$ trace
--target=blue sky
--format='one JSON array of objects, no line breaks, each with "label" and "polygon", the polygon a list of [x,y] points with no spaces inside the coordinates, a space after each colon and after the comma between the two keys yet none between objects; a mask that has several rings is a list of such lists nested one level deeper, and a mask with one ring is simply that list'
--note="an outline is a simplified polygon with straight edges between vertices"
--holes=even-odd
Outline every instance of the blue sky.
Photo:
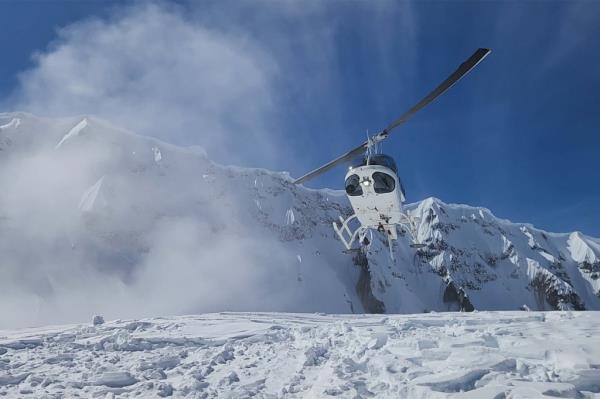
[{"label": "blue sky", "polygon": [[[134,122],[129,127],[181,145],[204,145],[220,162],[287,170],[296,177],[349,149],[389,123],[439,83],[478,47],[490,47],[494,52],[459,84],[392,134],[383,150],[396,158],[410,203],[433,195],[445,201],[489,207],[497,216],[558,232],[578,230],[600,238],[600,54],[600,2],[339,2],[265,3],[229,2],[158,3],[158,12],[176,16],[170,19],[150,18],[158,36],[186,25],[193,29],[169,36],[162,50],[166,57],[186,38],[200,36],[211,45],[217,42],[220,55],[204,54],[216,60],[217,68],[195,68],[206,64],[204,58],[190,68],[178,62],[177,74],[162,65],[157,83],[180,79],[185,83],[169,85],[170,104],[183,104],[181,113],[202,109],[220,116],[205,125],[225,138],[219,144],[193,127],[205,119],[188,120],[169,133]],[[0,103],[6,112],[17,108],[43,114],[97,113],[118,123],[128,125],[122,115],[77,98],[72,91],[57,99],[54,92],[66,85],[64,80],[48,82],[49,71],[57,75],[54,59],[64,60],[64,53],[94,65],[102,53],[86,50],[86,43],[116,27],[134,25],[147,3],[97,2],[4,2],[0,2],[0,77]],[[308,184],[312,187],[342,187],[343,167]],[[179,95],[187,82],[201,84],[196,94]],[[211,79],[226,68],[229,83],[211,84]],[[153,62],[141,62],[134,71],[159,69]],[[161,44],[141,41],[133,44],[139,48]],[[114,59],[115,68],[132,63]],[[132,101],[119,87],[123,102]],[[61,103],[62,107],[46,108],[47,103]],[[104,54],[102,63],[114,61]],[[119,39],[110,46],[119,49]],[[70,97],[77,106],[63,100]],[[209,105],[220,104],[215,112]]]}]

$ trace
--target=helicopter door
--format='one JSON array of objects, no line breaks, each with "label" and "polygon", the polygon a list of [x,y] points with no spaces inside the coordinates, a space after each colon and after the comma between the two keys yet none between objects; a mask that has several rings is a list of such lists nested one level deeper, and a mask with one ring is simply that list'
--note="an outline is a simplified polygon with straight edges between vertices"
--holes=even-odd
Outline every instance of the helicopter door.
[{"label": "helicopter door", "polygon": [[399,220],[402,209],[400,196],[397,192],[398,185],[395,176],[385,171],[375,171],[371,176],[373,183],[372,189],[376,196],[372,210],[375,212],[375,223],[394,224]]}]

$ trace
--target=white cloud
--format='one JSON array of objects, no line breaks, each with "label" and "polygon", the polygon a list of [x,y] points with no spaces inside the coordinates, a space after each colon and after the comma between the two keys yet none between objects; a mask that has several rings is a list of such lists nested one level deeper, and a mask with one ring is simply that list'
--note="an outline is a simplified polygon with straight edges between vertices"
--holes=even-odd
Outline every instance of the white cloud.
[{"label": "white cloud", "polygon": [[[109,317],[121,317],[235,309],[285,310],[292,299],[289,281],[296,283],[295,254],[287,254],[273,238],[260,237],[250,223],[247,227],[236,219],[248,216],[246,192],[241,195],[216,187],[202,187],[206,165],[161,144],[161,164],[167,164],[166,178],[156,164],[153,142],[141,141],[109,127],[92,117],[81,133],[63,141],[65,134],[82,119],[75,116],[49,122],[25,116],[19,129],[5,133],[12,140],[0,160],[0,183],[4,193],[0,198],[0,232],[7,238],[0,242],[3,265],[0,269],[0,326],[12,326],[89,320],[93,313],[103,313]],[[171,142],[204,146],[212,159],[261,166],[278,156],[277,146],[282,136],[273,126],[276,120],[274,98],[279,69],[273,55],[258,39],[237,30],[218,29],[186,14],[186,9],[160,3],[146,3],[118,9],[107,19],[90,19],[62,28],[50,48],[35,55],[33,68],[20,74],[17,91],[1,105],[5,109],[18,109],[44,116],[96,115],[134,131]],[[95,203],[86,205],[87,216],[80,211],[81,197],[102,178]],[[108,211],[96,213],[104,202]]]},{"label": "white cloud", "polygon": [[[131,135],[92,118],[79,134],[62,141],[69,129],[80,122],[79,118],[47,120],[21,115],[21,124],[2,131],[0,167],[0,237],[0,256],[0,328],[31,325],[89,320],[93,314],[103,314],[109,318],[150,316],[226,310],[298,310],[298,293],[291,289],[296,282],[296,254],[288,252],[275,236],[264,229],[251,211],[256,211],[253,196],[252,175],[242,178],[234,171],[217,167],[202,156],[150,139]],[[161,160],[156,161],[154,149],[161,149]]]},{"label": "white cloud", "polygon": [[[275,155],[276,136],[269,134],[273,111],[273,90],[270,83],[277,72],[276,64],[268,53],[254,40],[240,33],[232,34],[207,28],[186,17],[184,10],[176,7],[150,3],[116,10],[109,20],[93,19],[74,24],[60,30],[58,37],[48,50],[34,55],[35,66],[20,75],[20,85],[9,103],[13,109],[20,109],[40,115],[57,116],[92,114],[142,134],[154,136],[174,143],[202,145],[218,159],[231,161],[233,153],[240,164]],[[248,152],[248,146],[257,150]]]}]

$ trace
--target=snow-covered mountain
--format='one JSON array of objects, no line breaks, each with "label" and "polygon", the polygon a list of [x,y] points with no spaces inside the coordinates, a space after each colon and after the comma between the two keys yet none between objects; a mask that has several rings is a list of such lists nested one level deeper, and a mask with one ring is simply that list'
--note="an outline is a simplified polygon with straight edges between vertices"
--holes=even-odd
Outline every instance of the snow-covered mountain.
[{"label": "snow-covered mountain", "polygon": [[418,238],[429,245],[420,251],[408,247],[408,236],[400,237],[392,261],[383,240],[374,239],[368,254],[344,253],[330,223],[351,210],[342,191],[308,189],[293,184],[288,174],[217,165],[199,148],[182,148],[122,130],[90,116],[49,120],[22,113],[0,114],[0,236],[0,315],[0,326],[10,326],[88,320],[91,314],[103,314],[108,318],[149,316],[233,310],[347,313],[379,312],[394,313],[458,310],[505,310],[600,309],[600,240],[579,233],[561,234],[545,232],[531,226],[499,219],[485,208],[448,204],[432,197],[407,207],[419,219]]}]

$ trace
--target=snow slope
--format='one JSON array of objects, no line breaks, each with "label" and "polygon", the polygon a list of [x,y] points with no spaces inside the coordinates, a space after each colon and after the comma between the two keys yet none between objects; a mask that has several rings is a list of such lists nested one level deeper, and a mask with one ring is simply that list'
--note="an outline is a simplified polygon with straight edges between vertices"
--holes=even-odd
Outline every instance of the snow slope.
[{"label": "snow slope", "polygon": [[448,204],[432,197],[407,207],[419,220],[418,235],[429,247],[418,251],[409,248],[406,235],[397,242],[395,262],[390,259],[384,241],[375,239],[367,255],[343,252],[330,223],[351,210],[342,191],[312,190],[292,184],[288,174],[216,165],[198,148],[182,148],[122,130],[91,116],[56,119],[41,118],[23,113],[0,114],[0,235],[0,253],[3,263],[0,273],[0,328],[90,320],[91,314],[102,314],[109,319],[222,311],[260,311],[354,313],[420,313],[425,311],[480,310],[505,310],[600,309],[600,241],[580,233],[562,234],[548,233],[527,225],[496,218],[487,208]]},{"label": "snow slope", "polygon": [[115,321],[100,325],[75,325],[4,331],[0,330],[0,396],[10,398],[98,397],[273,398],[367,398],[534,398],[543,397],[600,398],[600,312],[562,312],[485,312],[379,316],[261,313],[226,313],[168,318],[153,318],[134,321]]}]

